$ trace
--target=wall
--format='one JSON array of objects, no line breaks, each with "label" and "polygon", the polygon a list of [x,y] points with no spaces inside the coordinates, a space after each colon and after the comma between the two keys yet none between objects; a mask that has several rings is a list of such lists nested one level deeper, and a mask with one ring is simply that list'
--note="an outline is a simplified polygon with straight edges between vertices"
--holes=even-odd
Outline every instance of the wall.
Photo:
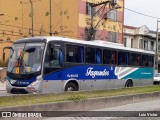
[{"label": "wall", "polygon": [[[94,17],[93,22],[93,24],[94,28],[97,24],[99,22],[98,26],[96,28],[96,35],[95,39],[99,39],[103,40],[108,41],[108,33],[109,31],[113,32],[117,32],[118,34],[118,38],[117,42],[119,43],[123,43],[123,39],[122,41],[123,35],[123,21],[124,12],[123,8],[124,4],[124,0],[119,0],[118,5],[122,6],[122,8],[118,9],[117,10],[117,21],[114,22],[108,19],[107,20],[101,19],[103,15],[109,11],[109,8],[108,3],[106,6],[103,13],[103,10],[99,10],[101,11]],[[85,28],[89,28],[91,25],[91,16],[86,15],[86,2],[96,3],[101,2],[98,0],[79,0],[79,23],[78,38],[85,39]],[[97,6],[99,7],[96,7],[96,11],[98,11],[101,6]],[[100,20],[102,21],[100,23],[99,20]]]},{"label": "wall", "polygon": [[[31,5],[29,1],[30,0],[24,0],[21,2],[22,0],[0,0],[0,7],[1,9],[0,14],[5,14],[2,16],[0,16],[0,53],[2,53],[2,50],[4,46],[8,46],[12,44],[6,40],[10,38],[10,41],[14,41],[21,38],[26,37],[30,37],[32,32],[32,22]],[[77,38],[77,34],[78,16],[78,0],[52,0],[52,32],[57,33],[56,36],[62,36],[74,38]],[[33,15],[34,35],[37,36],[48,36],[50,32],[50,0],[40,0],[42,1],[33,2]],[[0,54],[0,61],[2,57]],[[9,53],[7,51],[7,57]]]}]

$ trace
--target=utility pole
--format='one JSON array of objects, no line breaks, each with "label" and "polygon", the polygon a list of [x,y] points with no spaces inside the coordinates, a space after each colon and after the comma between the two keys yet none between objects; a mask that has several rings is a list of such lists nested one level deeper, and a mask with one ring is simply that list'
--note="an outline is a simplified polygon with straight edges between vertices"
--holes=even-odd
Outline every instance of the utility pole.
[{"label": "utility pole", "polygon": [[156,47],[155,60],[155,72],[159,73],[158,72],[158,42],[159,36],[158,32],[159,28],[159,23],[160,21],[157,20],[157,25],[156,38]]},{"label": "utility pole", "polygon": [[[89,39],[92,40],[93,40],[93,36],[95,33],[93,25],[93,19],[96,14],[103,8],[107,5],[107,3],[111,2],[109,1],[104,1],[106,2],[97,3],[99,4],[90,3],[91,9],[91,26],[89,32]],[[94,13],[92,12],[94,7],[101,6],[99,5],[103,5],[103,6],[99,8],[99,10]]]},{"label": "utility pole", "polygon": [[33,2],[37,2],[42,0],[40,0],[34,1],[30,0],[27,2],[23,2],[23,4],[29,4],[30,2],[31,10],[31,14],[30,15],[32,24],[31,22],[31,28],[30,30],[29,28],[29,33],[31,29],[32,30],[31,36],[34,37],[34,15]]},{"label": "utility pole", "polygon": [[22,33],[22,37],[23,35],[23,1],[21,1],[20,4],[22,4],[22,32],[21,30]]},{"label": "utility pole", "polygon": [[32,38],[34,35],[34,28],[33,19],[34,21],[33,16],[33,4],[32,0],[30,0],[31,8],[31,12],[32,24]]},{"label": "utility pole", "polygon": [[51,37],[52,35],[52,0],[50,0],[50,33],[49,33]]}]

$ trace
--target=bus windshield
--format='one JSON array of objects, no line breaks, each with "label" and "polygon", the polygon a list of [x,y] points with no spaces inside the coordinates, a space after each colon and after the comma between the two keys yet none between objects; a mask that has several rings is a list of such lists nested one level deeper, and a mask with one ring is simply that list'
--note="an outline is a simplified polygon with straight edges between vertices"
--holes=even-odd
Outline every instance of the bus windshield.
[{"label": "bus windshield", "polygon": [[41,70],[41,65],[42,61],[41,63],[43,57],[44,47],[45,44],[43,43],[22,43],[18,44],[15,44],[13,45],[13,49],[11,51],[9,60],[8,67],[7,71],[10,73],[17,74],[28,74],[37,72]]}]

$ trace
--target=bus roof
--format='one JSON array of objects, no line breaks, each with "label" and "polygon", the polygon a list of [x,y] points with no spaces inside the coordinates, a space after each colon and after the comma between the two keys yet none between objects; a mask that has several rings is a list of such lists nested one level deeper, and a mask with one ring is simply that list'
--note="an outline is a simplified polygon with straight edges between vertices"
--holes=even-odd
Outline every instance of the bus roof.
[{"label": "bus roof", "polygon": [[33,37],[20,39],[14,42],[16,45],[16,43],[29,42],[37,42],[35,41],[39,42],[38,41],[40,42],[41,41],[49,43],[47,42],[51,41],[55,41],[53,40],[68,42],[80,44],[88,45],[103,47],[111,48],[119,50],[123,50],[137,52],[152,54],[154,54],[154,52],[153,51],[149,51],[141,49],[132,48],[126,47],[123,45],[118,43],[114,43],[100,40],[96,40],[90,41],[80,40],[68,38],[62,37],[58,37],[42,36],[36,36],[38,37]]}]

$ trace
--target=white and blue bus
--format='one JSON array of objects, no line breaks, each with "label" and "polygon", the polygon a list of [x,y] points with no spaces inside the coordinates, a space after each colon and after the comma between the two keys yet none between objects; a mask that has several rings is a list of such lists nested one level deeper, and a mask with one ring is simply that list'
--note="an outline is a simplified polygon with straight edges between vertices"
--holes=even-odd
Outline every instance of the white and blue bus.
[{"label": "white and blue bus", "polygon": [[6,88],[8,93],[50,93],[68,91],[95,90],[117,88],[137,86],[148,85],[153,85],[154,61],[154,52],[137,49],[129,48],[123,46],[115,43],[105,42],[97,40],[93,41],[88,41],[78,40],[60,37],[34,37],[32,38],[27,38],[15,41],[12,47],[5,47],[3,50],[3,59],[5,59],[5,49],[11,49],[11,51],[8,62],[7,75],[6,79],[7,81]]}]

